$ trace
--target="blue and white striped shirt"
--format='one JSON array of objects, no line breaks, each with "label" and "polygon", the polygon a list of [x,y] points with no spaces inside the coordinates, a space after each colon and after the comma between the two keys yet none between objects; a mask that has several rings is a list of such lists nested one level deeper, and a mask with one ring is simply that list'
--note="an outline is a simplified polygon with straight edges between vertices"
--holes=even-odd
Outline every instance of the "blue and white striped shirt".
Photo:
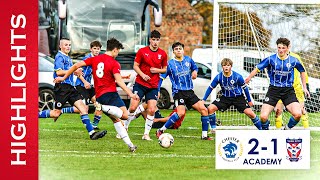
[{"label": "blue and white striped shirt", "polygon": [[[91,83],[92,77],[92,67],[90,66],[83,66],[82,68],[83,70],[81,71],[85,74],[83,76],[86,81],[90,83]],[[76,86],[80,85],[84,87],[84,83],[82,82],[80,78],[77,78],[75,83],[75,87]],[[93,57],[91,53],[87,55],[81,60],[84,60],[88,58]]]},{"label": "blue and white striped shirt", "polygon": [[[213,89],[219,84],[221,87],[221,91],[223,96],[228,97],[234,97],[243,96],[243,94],[245,94],[248,101],[249,102],[251,101],[250,94],[249,96],[249,91],[246,85],[242,76],[236,72],[235,71],[231,71],[231,75],[228,77],[226,77],[223,73],[223,71],[222,71],[217,75],[216,75],[214,79],[212,81],[205,94],[203,100],[206,100],[210,94],[212,90]],[[243,89],[246,92],[244,93],[243,93]]]},{"label": "blue and white striped shirt", "polygon": [[172,84],[172,93],[173,97],[179,90],[193,90],[192,73],[194,71],[198,71],[198,68],[194,61],[188,56],[184,56],[183,60],[181,61],[175,60],[177,59],[172,59],[168,61],[167,71],[166,73],[161,75],[161,79],[165,79],[168,75],[170,79]]},{"label": "blue and white striped shirt", "polygon": [[[54,64],[54,69],[53,78],[59,77],[58,76],[56,72],[56,71],[61,70],[69,70],[73,64],[71,58],[67,55],[60,51],[56,54]],[[70,84],[70,85],[74,86],[74,82],[73,79],[74,75],[72,74],[66,78],[62,83]]]},{"label": "blue and white striped shirt", "polygon": [[277,54],[275,54],[266,58],[259,63],[259,64],[255,67],[261,71],[265,68],[266,68],[270,79],[270,85],[278,87],[292,87],[294,79],[294,68],[295,68],[300,72],[305,72],[305,69],[298,59],[290,55],[285,59],[283,60],[280,59]]}]

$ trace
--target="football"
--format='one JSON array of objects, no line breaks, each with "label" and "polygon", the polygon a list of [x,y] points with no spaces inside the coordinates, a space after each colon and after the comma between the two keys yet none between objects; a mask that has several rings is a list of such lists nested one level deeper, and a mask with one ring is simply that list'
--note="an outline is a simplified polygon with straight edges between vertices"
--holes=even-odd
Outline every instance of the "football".
[{"label": "football", "polygon": [[172,135],[168,133],[164,133],[162,134],[161,134],[158,141],[160,146],[164,148],[168,148],[172,146],[174,142],[174,139]]}]

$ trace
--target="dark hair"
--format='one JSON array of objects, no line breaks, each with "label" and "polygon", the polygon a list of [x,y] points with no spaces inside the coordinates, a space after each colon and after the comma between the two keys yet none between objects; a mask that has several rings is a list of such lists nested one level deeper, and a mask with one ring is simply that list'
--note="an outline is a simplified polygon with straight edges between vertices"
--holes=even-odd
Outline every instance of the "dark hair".
[{"label": "dark hair", "polygon": [[59,40],[66,40],[70,41],[70,39],[66,37],[63,37]]},{"label": "dark hair", "polygon": [[280,38],[277,39],[276,43],[277,45],[280,44],[286,45],[288,47],[290,44],[290,40],[289,39],[280,37]]},{"label": "dark hair", "polygon": [[95,47],[100,47],[101,49],[102,45],[101,42],[96,40],[94,42],[93,40],[90,44],[90,48]]},{"label": "dark hair", "polygon": [[233,61],[232,60],[228,58],[225,58],[221,60],[221,66],[228,65],[229,63],[232,67],[233,64]]},{"label": "dark hair", "polygon": [[172,50],[174,50],[175,47],[182,46],[182,48],[184,48],[184,44],[183,44],[179,42],[175,42],[172,46]]},{"label": "dark hair", "polygon": [[151,38],[160,38],[161,36],[160,32],[156,30],[153,30],[150,35]]},{"label": "dark hair", "polygon": [[107,43],[107,51],[111,51],[116,48],[119,49],[124,49],[122,43],[120,43],[117,39],[113,38],[112,38],[108,40]]}]

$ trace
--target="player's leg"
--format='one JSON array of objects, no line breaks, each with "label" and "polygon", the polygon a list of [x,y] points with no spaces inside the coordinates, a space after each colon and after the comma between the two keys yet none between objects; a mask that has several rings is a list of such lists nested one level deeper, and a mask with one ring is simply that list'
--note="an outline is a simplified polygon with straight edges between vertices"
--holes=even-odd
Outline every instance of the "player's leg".
[{"label": "player's leg", "polygon": [[[200,100],[193,92],[193,95],[189,96],[187,103],[188,103],[187,105],[188,109],[190,105],[193,104],[192,107],[193,108],[198,111],[201,115],[202,131],[201,139],[204,140],[211,140],[213,139],[208,136],[209,122],[208,109],[205,107],[204,102],[205,101]],[[198,99],[198,100],[195,104],[196,99]]]},{"label": "player's leg", "polygon": [[[183,115],[179,117],[181,118],[177,119],[179,120],[175,122],[177,123],[174,123],[172,128],[174,129],[178,129],[182,124],[182,123],[184,120],[186,113]],[[175,112],[174,110],[173,114]]]},{"label": "player's leg", "polygon": [[240,97],[235,97],[233,101],[233,104],[237,110],[241,113],[245,113],[251,120],[253,124],[258,128],[256,129],[262,130],[262,125],[259,117],[256,115],[248,104],[244,97],[245,96],[238,96]]},{"label": "player's leg", "polygon": [[76,107],[80,112],[80,114],[82,122],[85,126],[90,136],[91,141],[92,140],[95,140],[103,137],[106,135],[107,131],[95,132],[93,127],[90,121],[90,119],[88,115],[87,107],[86,106],[83,102],[81,95],[73,88],[72,87],[72,91],[70,88],[70,94],[71,94],[68,100],[68,101]]},{"label": "player's leg", "polygon": [[257,129],[262,130],[262,124],[260,118],[255,114],[251,108],[246,108],[243,112],[250,118],[253,123],[257,128]]},{"label": "player's leg", "polygon": [[46,110],[39,112],[38,113],[38,117],[41,118],[54,118],[59,117],[61,113],[61,109],[55,109],[51,110]]},{"label": "player's leg", "polygon": [[95,129],[99,129],[98,126],[99,123],[101,119],[102,115],[102,108],[101,104],[96,101],[96,98],[94,93],[94,89],[92,87],[89,91],[88,89],[89,93],[90,96],[89,97],[94,105],[95,108],[94,117],[92,124],[94,128]]},{"label": "player's leg", "polygon": [[309,127],[308,114],[305,107],[304,101],[300,102],[298,103],[300,103],[300,107],[302,112],[301,118],[303,127],[306,129],[310,128]]},{"label": "player's leg", "polygon": [[135,112],[138,107],[140,102],[143,98],[145,95],[146,88],[139,84],[135,83],[133,87],[133,92],[139,96],[139,100],[131,99],[130,101],[130,105],[128,111],[129,111],[128,116],[127,122],[126,120],[125,122],[125,128],[128,129],[130,123],[134,118],[135,120]]},{"label": "player's leg", "polygon": [[[102,115],[102,109],[101,104],[100,105],[97,101],[95,104],[96,109],[95,107],[94,118],[92,124],[94,128],[95,129],[99,129],[98,126],[99,123],[101,119]],[[98,110],[97,106],[100,106],[101,108],[99,109]]]},{"label": "player's leg", "polygon": [[262,130],[268,130],[269,128],[270,123],[269,118],[268,120],[270,114],[274,109],[274,108],[281,97],[281,88],[276,87],[274,86],[270,86],[266,95],[266,97],[261,108],[260,118],[262,126]]},{"label": "player's leg", "polygon": [[151,140],[150,135],[149,137],[150,130],[151,130],[154,118],[154,113],[155,115],[157,101],[155,99],[151,99],[147,101],[147,115],[145,121],[145,127],[144,134],[142,138],[144,140]]},{"label": "player's leg", "polygon": [[[124,143],[128,145],[129,149],[129,151],[134,152],[136,151],[137,147],[132,143],[128,134],[126,130],[122,124],[120,119],[117,119],[112,116],[109,116],[113,122],[114,124],[115,129],[118,134],[120,137],[124,142]],[[125,111],[127,111],[125,107],[124,106]]]},{"label": "player's leg", "polygon": [[262,127],[262,130],[268,130],[269,128],[270,123],[269,119],[268,119],[271,112],[272,112],[274,108],[275,107],[269,104],[266,104],[264,103],[261,108],[260,118]]},{"label": "player's leg", "polygon": [[[223,111],[227,110],[232,103],[233,100],[230,100],[224,96],[221,96],[220,98],[212,102],[208,107],[209,121],[211,128],[212,131],[215,131],[216,127],[216,111],[220,110]],[[211,132],[214,133],[216,132]]]},{"label": "player's leg", "polygon": [[292,128],[300,121],[302,113],[301,112],[300,104],[297,102],[294,102],[290,103],[290,104],[286,106],[286,109],[290,112],[292,116],[290,118],[288,123],[285,127],[285,129],[290,129]]},{"label": "player's leg", "polygon": [[300,120],[302,114],[300,104],[292,87],[286,94],[282,100],[286,108],[291,114],[292,115],[290,118],[288,123],[285,127],[285,129],[290,129],[294,127]]},{"label": "player's leg", "polygon": [[[118,94],[119,93],[105,93],[109,95],[104,97],[106,98],[107,97],[109,98],[107,99],[102,100],[102,104],[107,103],[112,106],[117,107],[121,112],[122,110],[122,115],[120,116],[108,115],[114,123],[114,126],[121,139],[128,145],[129,149],[131,152],[135,152],[137,148],[131,141],[128,134],[126,129],[124,127],[120,119],[127,119],[128,117],[128,111],[125,106],[125,104]],[[100,101],[100,99],[97,100]]]},{"label": "player's leg", "polygon": [[[77,91],[79,92],[83,99],[83,102],[84,104],[88,105],[88,95],[87,90],[83,87],[79,85],[80,86],[76,86]],[[72,107],[68,107],[62,108],[61,113],[60,115],[66,113],[80,113],[80,111],[74,106],[70,106]],[[54,122],[56,122],[60,116],[54,118]],[[87,112],[89,107],[87,106]]]},{"label": "player's leg", "polygon": [[185,110],[186,111],[184,103],[180,101],[177,99],[175,100],[176,108],[176,112],[173,113],[162,127],[156,131],[156,135],[158,139],[159,137],[164,131],[168,129],[180,119],[181,116],[182,118],[185,114]]},{"label": "player's leg", "polygon": [[41,118],[53,118],[55,123],[58,118],[63,112],[64,111],[69,111],[67,110],[74,107],[66,108],[61,108],[66,104],[68,97],[69,99],[70,94],[68,91],[70,87],[70,85],[64,84],[56,84],[54,88],[55,101],[54,106],[54,110],[45,110],[38,113],[38,117]]},{"label": "player's leg", "polygon": [[129,124],[130,126],[131,121],[135,120],[138,116],[139,117],[140,114],[145,113],[146,115],[147,103],[143,103],[138,106],[133,114],[129,112],[128,119],[125,121],[124,122],[125,127],[128,131]]},{"label": "player's leg", "polygon": [[169,118],[171,116],[165,117],[164,118],[161,114],[159,109],[157,109],[155,113],[154,124],[153,122],[152,128],[154,128],[158,129],[162,127]]},{"label": "player's leg", "polygon": [[215,113],[218,109],[218,107],[216,105],[212,104],[211,103],[208,107],[209,122],[211,129],[211,134],[214,134],[216,129],[216,113]]},{"label": "player's leg", "polygon": [[284,106],[281,100],[279,100],[275,107],[274,112],[275,110],[275,125],[277,129],[280,129],[282,127],[283,121],[282,117],[283,117],[282,115],[284,107]]},{"label": "player's leg", "polygon": [[147,115],[145,121],[145,129],[144,134],[142,138],[144,140],[151,140],[150,136],[149,135],[150,131],[152,127],[153,122],[155,114],[155,112],[157,109],[158,89],[156,88],[148,88],[146,92],[145,97],[147,104]]},{"label": "player's leg", "polygon": [[301,116],[302,124],[305,129],[309,128],[308,116],[307,112],[305,108],[305,104],[304,102],[305,100],[304,93],[299,91],[295,91],[296,95],[297,98],[300,105],[301,110],[302,114]]}]

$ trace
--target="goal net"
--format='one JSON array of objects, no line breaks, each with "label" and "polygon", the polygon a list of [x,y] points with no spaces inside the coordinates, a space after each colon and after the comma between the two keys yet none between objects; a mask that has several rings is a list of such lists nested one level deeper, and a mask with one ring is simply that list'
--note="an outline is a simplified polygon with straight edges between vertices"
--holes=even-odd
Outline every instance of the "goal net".
[{"label": "goal net", "polygon": [[[291,51],[300,56],[308,73],[311,98],[306,100],[305,105],[308,112],[310,129],[316,129],[320,127],[320,59],[320,2],[311,0],[310,1],[292,0],[283,1],[273,0],[260,0],[259,2],[251,0],[214,0],[214,7],[213,34],[213,66],[218,63],[225,57],[232,59],[234,63],[233,68],[245,70],[242,74],[245,79],[248,75],[262,59],[272,54],[277,52],[276,40],[280,37],[287,37],[291,42]],[[249,85],[249,90],[254,100],[254,110],[259,114],[260,109],[269,85],[269,82],[266,73],[258,73],[252,80]],[[254,128],[250,119],[244,114],[239,114],[234,108],[230,108],[227,112],[217,112],[217,117],[222,125],[220,128],[227,126],[227,128],[239,127]],[[283,124],[287,124],[288,120],[291,116],[289,112],[284,111],[283,118]],[[275,116],[274,112],[268,117],[273,128],[275,124]],[[302,128],[302,123],[298,122],[297,128]],[[217,95],[214,95],[210,98],[215,99]]]}]

